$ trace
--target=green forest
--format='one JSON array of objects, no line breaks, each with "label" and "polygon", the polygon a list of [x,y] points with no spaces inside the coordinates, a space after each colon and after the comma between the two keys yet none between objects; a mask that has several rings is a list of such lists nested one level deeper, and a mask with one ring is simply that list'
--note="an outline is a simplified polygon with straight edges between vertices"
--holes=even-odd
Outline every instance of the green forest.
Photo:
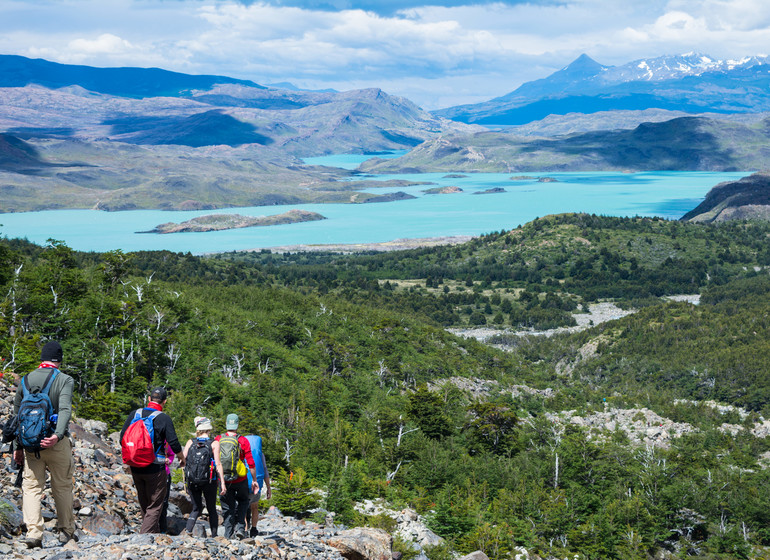
[{"label": "green forest", "polygon": [[[770,552],[770,447],[763,419],[770,416],[770,243],[770,223],[746,222],[705,225],[649,218],[614,218],[580,213],[543,217],[510,231],[493,232],[461,245],[372,254],[247,252],[200,256],[162,251],[81,253],[52,238],[44,247],[16,239],[0,239],[0,365],[5,383],[37,366],[41,340],[60,339],[66,353],[63,369],[77,380],[76,416],[103,420],[116,430],[156,383],[170,388],[168,411],[182,432],[190,431],[194,415],[210,415],[220,430],[228,413],[240,414],[242,431],[263,435],[269,468],[278,485],[272,501],[284,512],[307,516],[317,506],[336,512],[337,523],[390,527],[388,519],[364,516],[353,509],[355,501],[383,497],[396,508],[413,507],[446,542],[424,552],[433,560],[481,549],[492,559],[511,558],[516,546],[542,556],[592,558],[757,558]],[[625,429],[569,421],[602,413],[643,409],[690,428],[662,445],[639,444]],[[579,331],[537,337],[533,331],[572,326],[590,304],[610,301],[633,314]],[[500,328],[492,346],[448,332],[477,326]],[[701,294],[698,305],[666,299],[685,294]],[[467,392],[458,378],[485,388],[482,394]],[[322,501],[307,491],[312,486],[327,491]],[[416,553],[397,540],[407,559]]]}]

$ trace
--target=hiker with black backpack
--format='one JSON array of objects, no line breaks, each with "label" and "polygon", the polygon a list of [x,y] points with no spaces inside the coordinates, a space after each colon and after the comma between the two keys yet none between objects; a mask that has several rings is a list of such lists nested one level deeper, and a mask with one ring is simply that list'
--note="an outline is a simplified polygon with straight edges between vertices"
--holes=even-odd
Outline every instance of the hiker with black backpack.
[{"label": "hiker with black backpack", "polygon": [[[224,536],[229,539],[234,536],[239,539],[245,538],[246,513],[249,507],[250,495],[257,492],[258,487],[257,482],[256,468],[248,440],[243,436],[238,436],[239,417],[235,414],[229,414],[226,419],[226,434],[217,436],[212,446],[217,462],[217,467],[225,484],[221,492],[220,500],[224,523]],[[250,489],[247,479],[247,469],[244,459],[252,475],[252,485]]]},{"label": "hiker with black backpack", "polygon": [[43,494],[46,483],[46,469],[50,475],[50,486],[55,505],[60,543],[65,544],[71,540],[76,540],[73,504],[73,484],[74,462],[68,427],[72,412],[73,378],[59,371],[63,358],[63,349],[57,341],[49,341],[42,347],[40,367],[22,378],[16,390],[13,408],[16,423],[17,447],[13,461],[24,466],[22,485],[22,503],[23,519],[27,529],[25,543],[28,548],[41,548],[43,543],[44,525],[42,510]]},{"label": "hiker with black backpack", "polygon": [[121,450],[124,464],[129,465],[136,489],[142,516],[141,533],[160,533],[160,519],[167,490],[167,476],[165,468],[166,460],[164,450],[166,442],[179,457],[181,467],[185,466],[185,459],[181,454],[182,448],[177,438],[172,419],[162,411],[168,396],[166,389],[162,387],[156,387],[151,392],[147,406],[131,412],[125,422],[120,434]]},{"label": "hiker with black backpack", "polygon": [[204,498],[206,503],[206,508],[209,518],[209,525],[212,537],[216,537],[218,530],[218,515],[216,504],[218,489],[226,493],[226,489],[223,477],[219,475],[219,470],[212,446],[213,441],[210,437],[213,430],[213,426],[210,419],[205,417],[196,417],[194,421],[196,430],[194,439],[188,440],[184,448],[185,466],[184,472],[186,485],[193,507],[186,524],[186,533],[192,534],[196,521],[202,512]]}]

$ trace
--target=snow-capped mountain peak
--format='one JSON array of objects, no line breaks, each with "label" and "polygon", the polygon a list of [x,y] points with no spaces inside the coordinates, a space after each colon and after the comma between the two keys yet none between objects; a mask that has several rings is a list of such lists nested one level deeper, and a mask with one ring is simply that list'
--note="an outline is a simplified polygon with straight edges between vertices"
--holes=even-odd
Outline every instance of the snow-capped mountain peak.
[{"label": "snow-capped mountain peak", "polygon": [[688,76],[697,76],[711,72],[722,72],[751,67],[760,64],[766,64],[770,62],[765,54],[749,57],[745,57],[739,60],[718,60],[701,53],[690,52],[678,55],[670,55],[633,61],[623,65],[606,67],[601,76],[601,81],[606,84],[618,83],[632,81],[662,81],[682,78]]}]

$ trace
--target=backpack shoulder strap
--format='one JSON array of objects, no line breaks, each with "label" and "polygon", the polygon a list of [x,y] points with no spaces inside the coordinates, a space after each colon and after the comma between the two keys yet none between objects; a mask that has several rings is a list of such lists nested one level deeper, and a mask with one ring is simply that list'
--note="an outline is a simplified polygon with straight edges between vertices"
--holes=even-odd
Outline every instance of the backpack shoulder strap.
[{"label": "backpack shoulder strap", "polygon": [[[48,374],[44,383],[41,388],[38,392],[42,393],[47,394],[54,379],[58,373],[58,369],[54,368],[49,368],[50,370]],[[23,393],[23,397],[26,397],[28,394],[33,392],[29,382],[29,374],[23,378],[22,387]]]},{"label": "backpack shoulder strap", "polygon": [[59,372],[59,369],[53,368],[49,373],[44,384],[43,385],[40,392],[47,395],[53,383]]}]

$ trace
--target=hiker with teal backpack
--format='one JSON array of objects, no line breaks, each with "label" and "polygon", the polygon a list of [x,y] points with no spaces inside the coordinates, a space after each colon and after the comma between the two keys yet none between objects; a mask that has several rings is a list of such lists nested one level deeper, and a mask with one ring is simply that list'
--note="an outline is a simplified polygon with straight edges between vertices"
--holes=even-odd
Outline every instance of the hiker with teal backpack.
[{"label": "hiker with teal backpack", "polygon": [[[229,414],[226,419],[226,433],[216,437],[213,447],[215,456],[219,459],[217,463],[217,470],[221,469],[221,475],[224,485],[220,493],[220,500],[224,522],[224,537],[229,538],[235,537],[241,539],[245,537],[245,521],[246,513],[249,507],[250,495],[258,490],[256,469],[249,442],[245,437],[238,435],[239,417],[235,414]],[[247,468],[244,461],[248,464],[248,468],[251,472],[253,481],[250,489],[247,479]]]},{"label": "hiker with teal backpack", "polygon": [[40,367],[22,378],[16,391],[13,408],[17,424],[17,449],[14,455],[15,463],[24,465],[22,488],[22,502],[23,519],[27,529],[25,543],[28,548],[39,548],[43,546],[44,522],[42,511],[43,494],[46,483],[46,469],[50,475],[50,484],[56,511],[59,541],[63,544],[76,539],[73,505],[73,484],[74,462],[68,427],[72,412],[73,378],[59,371],[63,358],[63,349],[57,341],[49,341],[42,347]]},{"label": "hiker with teal backpack", "polygon": [[218,513],[216,507],[216,500],[219,488],[226,493],[226,488],[223,478],[220,474],[221,468],[217,463],[213,445],[213,441],[210,437],[213,427],[210,419],[205,417],[196,417],[194,421],[195,425],[195,438],[187,441],[183,451],[185,458],[185,482],[193,507],[186,524],[186,533],[192,534],[196,521],[202,512],[204,498],[209,519],[209,525],[212,537],[216,537],[218,530]]},{"label": "hiker with teal backpack", "polygon": [[185,458],[181,454],[182,448],[177,438],[172,419],[162,411],[168,396],[165,387],[156,387],[151,392],[147,406],[131,412],[128,416],[120,433],[121,451],[124,464],[129,465],[136,489],[142,516],[141,533],[160,533],[160,520],[167,491],[166,459],[164,451],[166,442],[179,457],[181,467],[185,466]]}]

